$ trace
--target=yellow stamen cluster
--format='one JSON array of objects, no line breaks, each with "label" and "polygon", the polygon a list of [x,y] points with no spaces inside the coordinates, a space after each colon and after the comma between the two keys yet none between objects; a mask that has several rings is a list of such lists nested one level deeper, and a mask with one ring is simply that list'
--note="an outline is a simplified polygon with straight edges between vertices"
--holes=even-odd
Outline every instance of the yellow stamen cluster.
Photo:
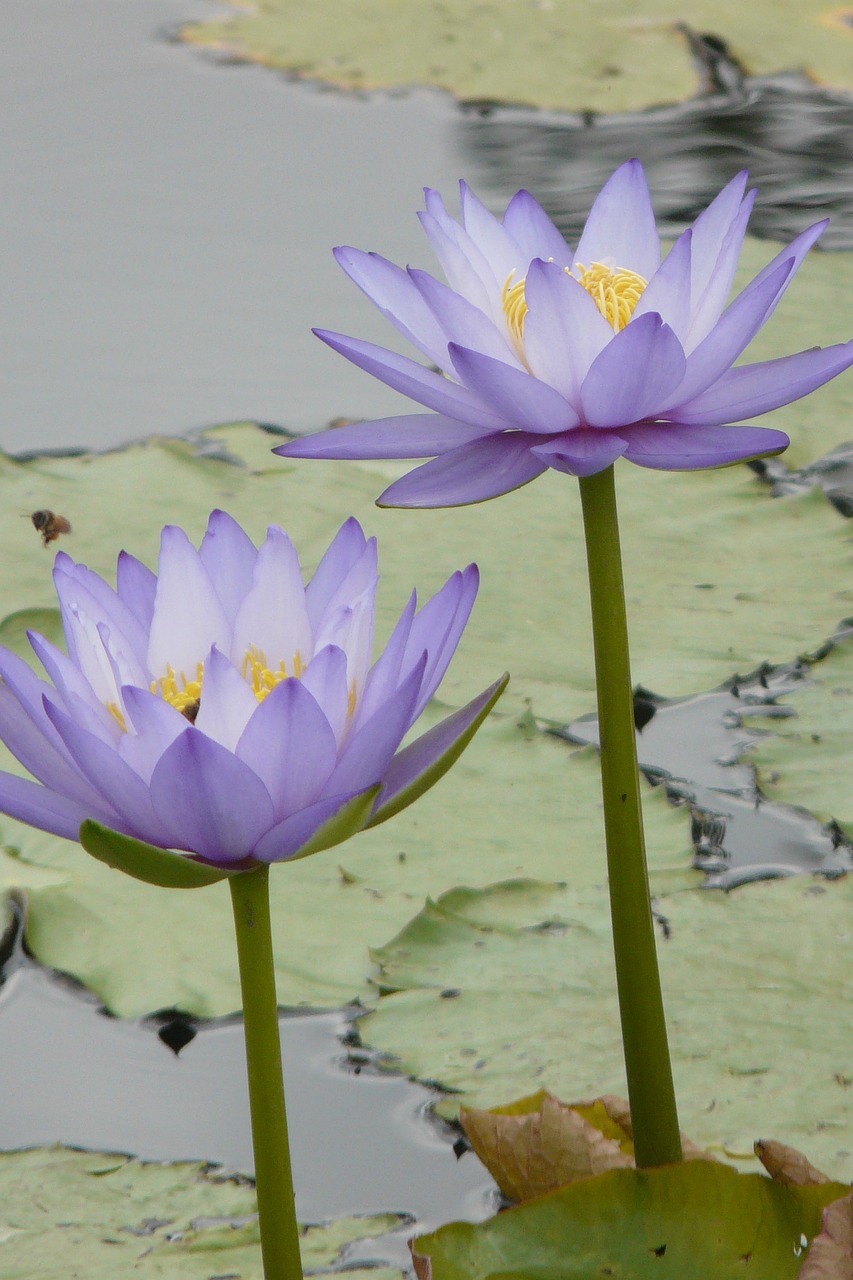
[{"label": "yellow stamen cluster", "polygon": [[[624,268],[612,268],[594,261],[588,268],[575,263],[578,274],[575,278],[594,300],[600,312],[616,333],[628,324],[648,282],[639,274]],[[502,303],[511,337],[521,359],[525,360],[523,340],[525,320],[528,310],[525,294],[526,278],[513,283],[515,272],[511,272],[503,286]],[[566,274],[572,274],[567,267]]]},{"label": "yellow stamen cluster", "polygon": [[188,681],[183,671],[178,677],[170,663],[167,667],[167,675],[151,683],[151,692],[160,695],[180,712],[193,719],[201,697],[204,672],[204,664],[200,661],[197,665],[196,679]]},{"label": "yellow stamen cluster", "polygon": [[615,332],[619,332],[628,324],[648,282],[639,274],[624,268],[612,269],[600,263],[593,262],[587,269],[576,263],[581,285],[595,301],[599,310]]},{"label": "yellow stamen cluster", "polygon": [[288,672],[283,659],[276,670],[269,668],[265,654],[252,645],[244,657],[242,672],[244,678],[248,680],[258,701],[263,701],[276,686],[290,676],[299,679],[304,668],[299,651],[294,655],[292,672]]}]

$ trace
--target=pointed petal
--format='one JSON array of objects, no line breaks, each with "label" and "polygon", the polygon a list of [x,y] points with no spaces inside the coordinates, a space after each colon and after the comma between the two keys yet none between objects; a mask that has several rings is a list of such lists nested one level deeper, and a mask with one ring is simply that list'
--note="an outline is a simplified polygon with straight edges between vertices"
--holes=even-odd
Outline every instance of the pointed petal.
[{"label": "pointed petal", "polygon": [[340,648],[329,646],[316,653],[301,677],[301,682],[312,695],[329,723],[337,743],[341,742],[347,722],[349,707],[349,687],[347,677],[347,656]]},{"label": "pointed petal", "polygon": [[195,722],[197,729],[230,751],[234,751],[245,728],[258,708],[258,702],[250,686],[229,658],[214,647],[205,660],[203,689]]},{"label": "pointed petal", "polygon": [[524,336],[525,352],[533,375],[553,388],[576,409],[580,402],[580,388],[594,360],[613,338],[613,331],[586,290],[571,276],[555,264],[536,260],[530,264],[525,285],[525,296],[529,309],[525,319]]},{"label": "pointed petal", "polygon": [[399,356],[374,344],[326,331],[314,330],[315,334],[335,350],[372,375],[413,400],[450,417],[483,428],[500,429],[508,425],[465,388],[403,356]]},{"label": "pointed petal", "polygon": [[263,781],[273,801],[274,825],[313,803],[321,794],[336,764],[337,746],[334,734],[324,714],[311,694],[300,681],[289,679],[278,685],[256,709],[238,744],[236,754]]},{"label": "pointed petal", "polygon": [[377,254],[365,252],[349,247],[341,247],[334,250],[334,257],[346,273],[391,323],[431,361],[440,365],[446,361],[446,340],[441,327],[407,271]]},{"label": "pointed petal", "polygon": [[378,785],[354,794],[328,797],[290,817],[267,832],[257,844],[254,856],[262,862],[277,862],[297,857],[301,858],[324,850],[344,841],[363,828],[368,818],[379,790]]},{"label": "pointed petal", "polygon": [[39,722],[35,721],[28,710],[3,682],[0,686],[0,722],[2,726],[2,739],[8,749],[30,774],[49,789],[83,805],[93,802],[101,804],[96,792],[80,774],[51,725],[39,699]]},{"label": "pointed petal", "polygon": [[78,724],[58,708],[48,705],[48,714],[78,767],[102,798],[101,810],[114,816],[107,824],[114,827],[118,819],[123,830],[157,845],[169,846],[169,834],[153,807],[148,786],[121,757],[116,749]]},{"label": "pointed petal", "polygon": [[650,424],[630,428],[625,434],[628,445],[625,456],[631,462],[648,468],[681,471],[719,467],[783,451],[790,441],[783,432],[766,428],[739,426],[683,426],[679,424]]},{"label": "pointed petal", "polygon": [[169,667],[191,679],[195,678],[198,665],[214,645],[229,654],[231,646],[231,627],[222,605],[198,553],[182,529],[167,525],[162,534],[155,607],[149,639],[147,666],[156,680],[165,675]]},{"label": "pointed petal", "polygon": [[505,280],[512,271],[519,269],[516,246],[501,222],[492,214],[464,181],[460,181],[460,201],[463,226],[490,265],[498,284]]},{"label": "pointed petal", "polygon": [[574,476],[585,476],[594,474],[605,469],[625,453],[628,447],[627,430],[624,438],[615,432],[598,428],[570,432],[533,448],[531,452],[549,467]]},{"label": "pointed petal", "polygon": [[351,460],[376,458],[391,459],[425,458],[434,456],[492,433],[492,427],[470,425],[440,414],[415,414],[357,423],[317,433],[276,448],[273,452],[285,457]]},{"label": "pointed petal", "polygon": [[440,360],[435,361],[452,377],[453,365],[448,352],[449,343],[461,344],[521,369],[521,365],[511,341],[503,315],[501,327],[497,327],[492,319],[456,292],[424,272],[409,268],[411,277],[442,329],[444,344]]},{"label": "pointed petal", "polygon": [[594,362],[581,389],[581,400],[586,424],[594,427],[615,428],[652,416],[683,379],[686,363],[682,348],[675,334],[653,313],[632,321],[616,335]]},{"label": "pointed petal", "polygon": [[686,403],[709,387],[730,368],[763,324],[769,309],[775,305],[791,278],[792,264],[790,260],[780,264],[775,271],[759,282],[758,278],[740,294],[726,311],[705,340],[688,356],[684,379],[674,392],[673,399],[676,404]]},{"label": "pointed petal", "polygon": [[471,702],[435,726],[415,742],[398,753],[387,772],[379,803],[367,825],[371,827],[383,822],[405,808],[436,783],[459,757],[506,688],[510,676],[506,675]]},{"label": "pointed petal", "polygon": [[294,674],[296,655],[300,656],[300,666],[309,660],[313,650],[313,639],[305,601],[305,589],[297,552],[290,538],[279,528],[271,526],[265,541],[259,550],[250,589],[240,605],[234,624],[233,649],[228,653],[235,665],[241,665],[247,653],[253,648],[263,655],[264,665],[276,670],[283,661],[288,675]]},{"label": "pointed petal", "polygon": [[504,227],[519,249],[517,270],[523,272],[525,264],[529,264],[537,258],[553,262],[562,268],[572,267],[572,251],[558,229],[542,207],[529,191],[522,189],[510,200],[503,221]]},{"label": "pointed petal", "polygon": [[713,385],[694,399],[672,411],[672,416],[685,425],[714,425],[734,422],[759,415],[803,397],[824,384],[853,364],[853,341],[823,349],[815,348],[775,360],[740,366],[727,372]]},{"label": "pointed petal", "polygon": [[640,316],[652,312],[657,313],[683,343],[689,327],[691,314],[691,274],[692,258],[691,231],[686,231],[675,243],[666,258],[645,289],[634,311],[631,323],[635,323]]},{"label": "pointed petal", "polygon": [[413,722],[415,707],[422,681],[427,655],[423,654],[420,661],[387,702],[348,738],[335,768],[326,784],[326,794],[333,795],[358,791],[381,782],[388,767],[404,736]]},{"label": "pointed petal", "polygon": [[29,825],[76,842],[81,824],[89,817],[108,822],[111,816],[106,804],[99,810],[53,792],[33,781],[0,771],[0,812]]},{"label": "pointed petal", "polygon": [[150,786],[154,807],[169,835],[168,846],[192,851],[212,865],[223,866],[241,862],[252,854],[256,843],[273,822],[272,800],[261,780],[242,761],[203,734],[191,727],[167,749],[153,773]]},{"label": "pointed petal", "polygon": [[[305,590],[307,608],[312,629],[315,633],[322,618],[340,592],[344,591],[354,568],[364,562],[368,542],[361,526],[354,517],[350,517],[342,526],[330,544]],[[371,559],[374,578],[376,574],[375,541],[373,539],[374,551]],[[362,590],[366,582],[357,589]]]},{"label": "pointed petal", "polygon": [[459,506],[484,501],[522,486],[542,474],[547,467],[531,453],[531,446],[541,442],[542,437],[518,431],[493,435],[450,451],[440,457],[417,468],[387,488],[376,502],[378,506],[424,508]]},{"label": "pointed petal", "polygon": [[548,434],[564,431],[578,425],[578,414],[559,392],[521,369],[466,348],[450,344],[449,351],[460,377],[474,394],[492,408],[502,419],[521,430]]},{"label": "pointed petal", "polygon": [[660,265],[660,243],[647,182],[640,161],[633,159],[622,165],[607,182],[594,202],[575,254],[575,261],[588,268],[593,262],[602,262],[617,268],[629,269],[650,280]]},{"label": "pointed petal", "polygon": [[176,738],[188,730],[189,722],[179,711],[157,694],[152,694],[148,689],[124,688],[122,692],[129,731],[121,737],[118,746],[119,753],[142,780],[149,784],[155,767],[164,753]]},{"label": "pointed petal", "polygon": [[214,510],[210,515],[207,528],[199,550],[199,559],[206,570],[218,598],[229,620],[232,624],[239,606],[250,586],[258,553],[252,541],[239,524],[227,513],[221,510]]},{"label": "pointed petal", "polygon": [[155,574],[144,564],[126,551],[121,551],[118,557],[117,566],[117,593],[127,607],[133,614],[146,633],[149,631],[153,614],[157,580]]}]

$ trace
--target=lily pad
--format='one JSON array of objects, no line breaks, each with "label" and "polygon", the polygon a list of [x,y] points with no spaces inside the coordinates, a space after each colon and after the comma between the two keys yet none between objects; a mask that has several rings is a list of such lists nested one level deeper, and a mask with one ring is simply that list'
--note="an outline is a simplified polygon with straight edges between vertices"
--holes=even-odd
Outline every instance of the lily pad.
[{"label": "lily pad", "polygon": [[283,0],[259,0],[250,11],[183,28],[183,38],[303,75],[358,89],[407,84],[433,84],[466,98],[512,101],[576,110],[622,111],[687,97],[696,91],[696,80],[678,23],[724,37],[755,74],[803,66],[818,78],[843,86],[850,85],[849,30],[834,9],[814,0],[779,0],[773,9],[739,4],[736,0],[694,0],[688,8],[678,0],[663,0],[639,13],[631,0],[613,0],[591,9],[575,0],[520,5],[512,0],[459,0],[452,6],[421,0],[329,0],[306,9]]},{"label": "lily pad", "polygon": [[[660,903],[667,921],[658,946],[681,1124],[694,1141],[716,1153],[751,1162],[755,1136],[770,1135],[799,1149],[830,1175],[849,1179],[853,1158],[853,1091],[850,1087],[848,1024],[838,1013],[853,996],[852,878],[829,883],[798,878],[752,885],[748,892],[726,895],[703,891],[677,892]],[[450,893],[430,904],[389,944],[374,952],[386,998],[358,1024],[365,1043],[391,1056],[405,1072],[456,1091],[440,1108],[453,1115],[460,1104],[491,1108],[540,1087],[566,1099],[625,1093],[606,890],[559,888],[538,883]]]},{"label": "lily pad", "polygon": [[825,821],[833,819],[853,838],[853,669],[853,636],[839,642],[824,659],[811,668],[810,675],[813,682],[779,701],[796,712],[790,719],[768,721],[764,718],[754,718],[755,727],[772,730],[756,746],[753,755],[761,790],[772,799],[807,809]]},{"label": "lily pad", "polygon": [[[273,869],[270,879],[279,1000],[284,1005],[336,1005],[373,996],[369,945],[401,928],[429,895],[451,888],[461,879],[480,886],[497,876],[516,877],[535,872],[588,885],[604,877],[597,757],[589,750],[575,752],[556,739],[494,716],[458,763],[437,788],[392,821],[357,836],[352,843]],[[229,894],[221,884],[188,894],[160,889],[108,868],[76,846],[0,818],[0,844],[19,849],[4,865],[9,881],[29,891],[29,942],[40,961],[75,974],[116,1012],[130,1017],[174,1004],[204,1017],[228,1013],[241,1005]],[[648,790],[647,819],[654,864],[670,884],[676,867],[676,883],[700,881],[689,869],[689,815],[668,805],[661,790]],[[536,829],[536,849],[529,848],[519,832]]]},{"label": "lily pad", "polygon": [[[113,1280],[118,1275],[185,1280],[209,1280],[214,1274],[261,1280],[262,1273],[254,1187],[245,1180],[225,1179],[201,1164],[144,1164],[120,1155],[92,1154],[57,1147],[0,1154],[0,1270],[7,1280],[54,1280],[59,1274],[73,1280]],[[302,1239],[303,1266],[317,1275],[335,1269],[347,1244],[396,1229],[400,1220],[392,1214],[367,1218],[349,1218],[305,1230]],[[372,1280],[395,1280],[401,1273],[391,1268],[368,1272]]]},{"label": "lily pad", "polygon": [[842,1193],[838,1185],[791,1189],[756,1175],[744,1175],[726,1167],[701,1161],[651,1170],[612,1170],[503,1213],[478,1226],[457,1222],[413,1242],[419,1275],[436,1280],[484,1280],[488,1277],[538,1276],[552,1280],[586,1280],[607,1276],[646,1280],[667,1276],[704,1280],[738,1280],[746,1273],[755,1280],[796,1280],[808,1243],[820,1230],[822,1209]]}]

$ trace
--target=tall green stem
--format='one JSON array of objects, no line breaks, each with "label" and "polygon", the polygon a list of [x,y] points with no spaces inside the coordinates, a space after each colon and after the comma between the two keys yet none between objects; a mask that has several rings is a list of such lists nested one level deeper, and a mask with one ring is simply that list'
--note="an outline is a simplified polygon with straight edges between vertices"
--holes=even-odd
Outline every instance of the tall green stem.
[{"label": "tall green stem", "polygon": [[255,1172],[264,1274],[265,1280],[303,1280],[287,1128],[269,905],[268,866],[230,877],[242,993]]},{"label": "tall green stem", "polygon": [[651,1167],[681,1160],[682,1154],[654,934],[642,820],[624,590],[614,482],[614,467],[580,479],[591,601],[599,721],[602,783],[611,913],[621,1024],[637,1167]]}]

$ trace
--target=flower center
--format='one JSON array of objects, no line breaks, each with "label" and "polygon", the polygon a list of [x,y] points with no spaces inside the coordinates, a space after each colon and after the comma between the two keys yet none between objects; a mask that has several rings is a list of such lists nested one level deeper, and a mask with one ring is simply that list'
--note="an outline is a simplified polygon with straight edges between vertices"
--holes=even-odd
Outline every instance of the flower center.
[{"label": "flower center", "polygon": [[[167,674],[151,683],[151,692],[160,695],[193,724],[198,714],[202,695],[204,679],[204,662],[198,662],[194,679],[188,679],[184,672],[177,673],[170,663],[167,668]],[[277,685],[287,678],[299,678],[304,670],[303,661],[298,651],[294,656],[291,671],[282,659],[276,668],[271,668],[263,651],[251,645],[243,658],[242,669],[243,678],[249,683],[258,702],[262,702]],[[124,729],[124,718],[118,708],[111,703],[109,709]]]},{"label": "flower center", "polygon": [[[576,263],[575,268],[578,273],[575,277],[593,299],[602,315],[617,333],[627,325],[648,283],[641,275],[625,268],[612,268],[594,261],[588,268]],[[507,278],[502,291],[502,304],[512,339],[520,358],[525,361],[523,340],[525,319],[528,311],[525,294],[526,277],[513,284],[514,270]],[[566,268],[566,274],[574,274]]]}]

